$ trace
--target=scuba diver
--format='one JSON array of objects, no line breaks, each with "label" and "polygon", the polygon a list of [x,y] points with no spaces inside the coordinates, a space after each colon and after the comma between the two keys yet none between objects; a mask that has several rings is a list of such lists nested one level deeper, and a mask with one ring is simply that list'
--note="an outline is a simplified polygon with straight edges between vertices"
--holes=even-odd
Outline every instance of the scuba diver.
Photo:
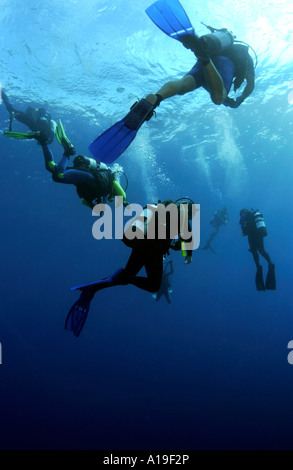
[{"label": "scuba diver", "polygon": [[[28,107],[25,112],[20,111],[15,109],[11,104],[5,92],[2,89],[2,98],[4,103],[7,110],[10,114],[10,118],[9,131],[5,133],[11,137],[23,139],[30,139],[34,138],[33,133],[39,131],[43,132],[46,138],[46,143],[49,144],[53,142],[55,133],[56,126],[56,122],[52,119],[50,113],[44,108],[38,108]],[[13,118],[24,124],[30,128],[32,132],[14,132],[12,129]]]},{"label": "scuba diver", "polygon": [[204,250],[209,249],[214,253],[216,253],[214,249],[211,246],[211,242],[216,235],[219,231],[221,225],[226,225],[228,221],[228,215],[227,210],[225,205],[223,208],[216,211],[213,218],[210,222],[210,224],[214,227],[214,231],[213,231],[204,247],[202,249]]},{"label": "scuba diver", "polygon": [[[224,28],[219,30],[205,25],[211,32],[198,38],[184,10],[178,0],[159,0],[146,9],[147,16],[167,35],[181,42],[185,48],[189,49],[195,54],[197,61],[193,67],[183,78],[165,83],[155,94],[150,94],[132,105],[128,114],[95,139],[88,148],[95,158],[107,163],[112,163],[122,154],[134,139],[137,132],[144,122],[150,120],[154,113],[155,108],[159,106],[162,101],[175,95],[183,95],[201,87],[205,88],[210,95],[212,102],[218,105],[223,104],[228,107],[237,108],[254,91],[255,77],[255,68],[257,64],[257,57],[255,67],[249,52],[249,45],[241,41],[236,41],[232,33]],[[236,92],[246,80],[246,84],[242,93],[235,99],[228,96],[233,83],[234,92]]]},{"label": "scuba diver", "polygon": [[[163,274],[163,259],[170,249],[177,251],[182,250],[182,254],[185,258],[184,265],[192,262],[192,251],[185,247],[185,243],[192,247],[191,221],[193,216],[193,204],[184,202],[167,200],[162,203],[149,205],[144,208],[142,212],[125,231],[122,241],[132,249],[131,254],[125,268],[117,271],[112,275],[99,281],[74,287],[72,290],[80,290],[81,294],[79,299],[71,308],[66,318],[65,329],[73,332],[75,336],[79,336],[87,317],[91,302],[97,292],[102,289],[120,285],[126,285],[130,284],[154,294],[160,290]],[[164,206],[165,215],[164,224],[160,222],[159,211]],[[172,220],[172,208],[176,210],[175,229]],[[144,267],[146,271],[146,277],[138,276],[138,272]],[[165,232],[164,238],[160,236],[160,223]],[[155,236],[151,238],[147,235],[154,230]]]},{"label": "scuba diver", "polygon": [[115,173],[103,163],[96,160],[79,155],[74,158],[72,167],[67,168],[70,156],[75,155],[75,149],[66,135],[60,119],[56,129],[56,135],[58,142],[64,147],[64,152],[61,160],[57,165],[54,161],[53,155],[46,142],[42,133],[35,137],[39,142],[42,147],[45,160],[46,169],[51,173],[53,181],[65,184],[72,184],[76,186],[77,192],[83,203],[91,208],[107,199],[112,202],[115,196],[123,196],[123,205],[127,205],[125,192],[115,177]]},{"label": "scuba diver", "polygon": [[[198,38],[184,10],[178,0],[160,0],[149,7],[146,12],[152,21],[164,32],[171,37],[181,42],[185,48],[189,49],[195,54],[197,61],[191,70],[181,79],[168,82],[161,87],[155,95],[149,94],[146,98],[155,108],[164,100],[175,95],[183,95],[203,86],[209,92],[212,102],[217,105],[223,104],[232,108],[237,108],[253,92],[255,80],[255,74],[253,61],[248,51],[250,46],[240,41],[235,41],[234,35],[225,28],[218,29],[205,25],[211,32]],[[234,99],[228,97],[232,84],[235,92],[239,89],[246,79],[246,85],[241,95]]]},{"label": "scuba diver", "polygon": [[[52,152],[47,143],[46,135],[41,131],[30,133],[31,137],[37,140],[41,146],[44,156],[46,169],[52,174],[53,181],[65,184],[72,184],[76,186],[77,192],[83,203],[91,208],[98,204],[107,200],[111,203],[116,195],[123,197],[123,204],[127,206],[125,191],[115,177],[118,172],[114,172],[105,164],[91,158],[79,155],[74,158],[72,167],[67,167],[70,156],[74,156],[76,152],[74,147],[66,135],[60,119],[55,131],[57,140],[64,149],[63,156],[58,164],[55,163]],[[4,136],[13,137],[10,132],[4,132]],[[15,137],[20,138],[20,136]]]},{"label": "scuba diver", "polygon": [[[257,268],[256,277],[255,276],[256,289],[259,291],[272,290],[276,290],[275,267],[269,255],[265,250],[263,238],[267,235],[267,231],[263,217],[263,215],[257,210],[252,210],[242,209],[240,212],[240,222],[243,236],[248,236],[249,250],[252,254],[255,263]],[[259,260],[259,252],[268,263],[268,271],[265,284],[264,285],[262,265]]]},{"label": "scuba diver", "polygon": [[[153,298],[157,301],[159,301],[162,296],[164,295],[168,303],[171,304],[170,295],[172,293],[172,289],[169,278],[173,273],[173,261],[169,260],[166,264],[164,268],[161,284],[160,288],[158,292],[152,295]],[[170,267],[169,271],[167,271],[168,266],[169,267]]]}]

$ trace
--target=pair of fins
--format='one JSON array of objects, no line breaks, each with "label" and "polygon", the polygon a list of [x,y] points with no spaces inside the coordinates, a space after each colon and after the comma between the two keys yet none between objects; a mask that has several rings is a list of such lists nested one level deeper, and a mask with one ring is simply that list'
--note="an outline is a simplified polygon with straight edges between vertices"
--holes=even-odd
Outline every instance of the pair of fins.
[{"label": "pair of fins", "polygon": [[[135,137],[137,132],[143,123],[152,117],[154,110],[154,106],[144,99],[142,99],[133,105],[129,113],[121,120],[116,123],[94,140],[89,146],[89,150],[94,158],[99,161],[109,164],[113,163],[128,147]],[[189,35],[194,35],[194,30],[182,6],[178,0],[158,0],[145,10],[150,19],[166,34],[172,38],[179,40],[184,36]]]},{"label": "pair of fins", "polygon": [[255,279],[256,289],[259,291],[272,290],[276,290],[275,268],[275,266],[273,263],[270,263],[268,267],[268,274],[267,272],[266,282],[264,283],[262,266],[258,266]]},{"label": "pair of fins", "polygon": [[101,280],[77,286],[71,288],[71,290],[80,290],[81,292],[80,298],[74,304],[70,310],[67,316],[65,323],[65,330],[70,331],[77,337],[79,336],[82,330],[84,325],[87,318],[90,307],[91,302],[96,292],[99,290],[117,285],[119,285],[118,276],[124,269],[120,268],[112,275],[108,277]]},{"label": "pair of fins", "polygon": [[[63,146],[64,150],[73,155],[75,152],[74,146],[72,145],[70,141],[66,135],[63,125],[59,118],[59,122],[56,127],[55,132],[56,137],[61,146]],[[42,133],[44,137],[44,134],[40,131],[23,132],[13,131],[5,131],[3,136],[24,140],[34,139],[38,140],[42,139]]]}]

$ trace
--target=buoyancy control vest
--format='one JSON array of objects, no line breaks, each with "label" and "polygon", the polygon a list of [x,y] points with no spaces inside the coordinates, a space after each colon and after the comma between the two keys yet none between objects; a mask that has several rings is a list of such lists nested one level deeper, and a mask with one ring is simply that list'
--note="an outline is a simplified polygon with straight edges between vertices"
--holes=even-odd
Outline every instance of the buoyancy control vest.
[{"label": "buoyancy control vest", "polygon": [[114,175],[110,169],[96,168],[89,167],[88,165],[80,165],[77,170],[83,171],[89,173],[94,176],[95,180],[91,183],[80,184],[75,187],[80,198],[84,199],[89,206],[93,208],[96,204],[100,203],[103,198],[112,193],[112,187],[114,180]]}]

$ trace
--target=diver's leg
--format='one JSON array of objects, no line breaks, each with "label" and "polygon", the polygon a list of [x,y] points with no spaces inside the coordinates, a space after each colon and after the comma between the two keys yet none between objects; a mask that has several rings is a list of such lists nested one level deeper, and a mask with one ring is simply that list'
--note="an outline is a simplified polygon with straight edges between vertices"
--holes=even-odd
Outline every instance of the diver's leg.
[{"label": "diver's leg", "polygon": [[224,85],[222,78],[211,60],[207,65],[203,66],[204,76],[207,87],[210,94],[211,99],[215,105],[219,105],[223,103],[227,96],[227,91]]},{"label": "diver's leg", "polygon": [[144,265],[144,260],[143,251],[139,249],[133,248],[130,256],[126,266],[116,277],[115,275],[115,280],[112,279],[109,283],[98,284],[97,286],[92,286],[92,297],[98,291],[102,289],[120,285],[134,284],[134,280],[137,273],[141,270]]},{"label": "diver's leg", "polygon": [[19,111],[14,109],[13,114],[15,119],[22,123],[28,127],[33,131],[36,131],[40,129],[37,129],[33,120],[30,115],[26,112]]},{"label": "diver's leg", "polygon": [[145,266],[147,277],[142,277],[136,276],[130,283],[141,289],[145,290],[149,292],[154,293],[158,292],[160,288],[163,274],[163,256],[160,254],[150,256],[150,253],[145,256]]},{"label": "diver's leg", "polygon": [[168,303],[169,304],[171,304],[170,293],[169,295],[169,290],[167,289],[164,293],[165,296]]},{"label": "diver's leg", "polygon": [[53,155],[47,144],[42,143],[41,145],[45,161],[45,165],[47,170],[51,173],[52,173],[55,171],[56,165],[54,161]]},{"label": "diver's leg", "polygon": [[[154,243],[148,244],[147,240],[140,240],[133,249],[131,255],[125,268],[119,277],[126,284],[131,284],[141,289],[154,293],[160,289],[163,272],[163,258],[162,254],[155,251]],[[147,277],[136,276],[144,265],[145,266]]]},{"label": "diver's leg", "polygon": [[259,267],[260,265],[259,257],[258,252],[258,250],[254,247],[253,246],[250,250],[252,254],[254,261],[256,265],[256,267]]},{"label": "diver's leg", "polygon": [[258,246],[258,250],[259,252],[265,259],[268,263],[268,264],[272,264],[271,258],[270,258],[269,254],[265,251],[263,238],[262,236],[259,240]]},{"label": "diver's leg", "polygon": [[[187,93],[192,91],[197,88],[197,85],[195,79],[192,75],[186,75],[181,79],[167,82],[163,87],[158,90],[157,95],[162,96],[162,101],[175,95],[183,95]],[[151,103],[151,104],[156,105],[158,99],[156,94],[148,94],[145,99]]]},{"label": "diver's leg", "polygon": [[92,184],[96,182],[95,177],[91,174],[84,171],[72,169],[66,170],[66,166],[68,161],[67,157],[63,156],[60,163],[55,167],[53,178],[54,182],[60,182],[66,184],[72,184],[77,186],[83,184]]},{"label": "diver's leg", "polygon": [[7,110],[10,114],[16,111],[12,105],[11,104],[5,92],[2,89],[1,95],[3,102]]}]

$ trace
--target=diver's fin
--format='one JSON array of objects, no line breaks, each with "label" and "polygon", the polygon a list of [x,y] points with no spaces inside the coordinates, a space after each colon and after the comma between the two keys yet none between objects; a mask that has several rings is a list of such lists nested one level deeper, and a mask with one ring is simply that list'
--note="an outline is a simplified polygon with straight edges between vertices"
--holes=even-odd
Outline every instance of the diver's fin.
[{"label": "diver's fin", "polygon": [[188,34],[194,34],[194,30],[185,11],[182,6],[178,0],[158,0],[145,10],[147,14],[154,23],[166,34],[172,38],[180,40],[180,36]]},{"label": "diver's fin", "polygon": [[[94,287],[100,286],[100,290],[101,289],[112,286],[117,285],[119,284],[117,283],[116,285],[117,278],[117,277],[123,270],[123,268],[119,268],[114,274],[108,277],[101,280],[81,285],[76,286],[71,288],[71,290],[82,290],[88,287],[89,287],[96,286]],[[95,291],[97,290],[99,289],[95,289]]]},{"label": "diver's fin", "polygon": [[269,290],[276,290],[276,286],[275,271],[275,265],[272,263],[270,263],[268,267],[268,271],[266,279],[265,288]]},{"label": "diver's fin", "polygon": [[92,293],[92,289],[89,287],[83,289],[80,297],[78,301],[73,305],[68,314],[65,323],[65,329],[73,332],[77,338],[80,334],[86,320],[89,310],[91,301],[93,297]]},{"label": "diver's fin", "polygon": [[37,139],[39,138],[41,133],[40,131],[36,132],[21,132],[9,131],[5,131],[4,134],[4,136],[13,138],[18,139],[26,140],[29,139]]},{"label": "diver's fin", "polygon": [[265,287],[263,277],[263,271],[262,266],[258,266],[255,279],[256,289],[259,291],[265,291]]},{"label": "diver's fin", "polygon": [[153,114],[154,106],[143,98],[132,106],[130,111],[123,119],[119,121],[103,133],[94,141],[90,144],[89,149],[94,158],[99,161],[106,163],[112,163],[126,150],[135,137],[138,130],[145,121],[150,119]]},{"label": "diver's fin", "polygon": [[61,120],[59,118],[59,122],[56,127],[55,132],[56,137],[60,145],[64,148],[65,152],[64,152],[66,156],[74,155],[76,153],[74,147],[66,135],[63,125]]}]

